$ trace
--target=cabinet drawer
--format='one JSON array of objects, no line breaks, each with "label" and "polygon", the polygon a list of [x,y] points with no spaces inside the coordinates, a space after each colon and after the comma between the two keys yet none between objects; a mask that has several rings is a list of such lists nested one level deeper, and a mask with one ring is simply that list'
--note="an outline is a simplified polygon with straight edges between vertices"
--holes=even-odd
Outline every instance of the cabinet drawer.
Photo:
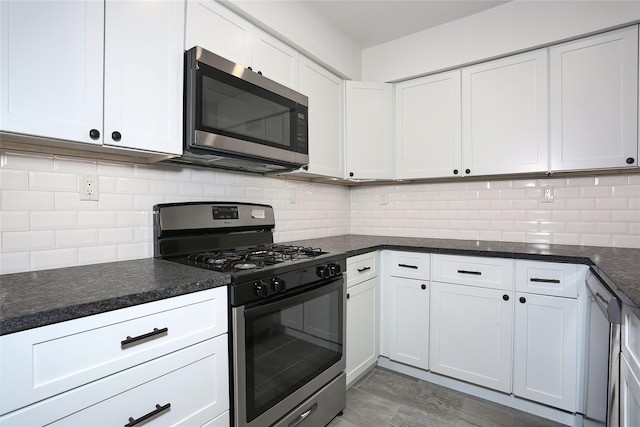
[{"label": "cabinet drawer", "polygon": [[216,337],[178,351],[51,398],[14,412],[0,419],[2,427],[25,425],[90,426],[104,426],[125,425],[130,422],[130,417],[136,420],[157,409],[156,405],[164,406],[170,403],[170,407],[141,424],[152,426],[185,425],[203,425],[219,416],[229,409],[227,334]]},{"label": "cabinet drawer", "polygon": [[389,253],[388,265],[389,269],[389,274],[392,276],[425,280],[429,280],[430,274],[430,254],[411,252],[402,252],[394,251]]},{"label": "cabinet drawer", "polygon": [[578,266],[573,264],[554,263],[546,262],[518,260],[516,263],[516,290],[520,292],[534,293],[543,295],[558,296],[577,298]]},{"label": "cabinet drawer", "polygon": [[433,255],[433,268],[432,281],[469,285],[496,289],[509,290],[513,290],[513,260],[497,258],[474,257],[445,255],[436,255]]},{"label": "cabinet drawer", "polygon": [[347,261],[347,288],[370,279],[378,275],[378,252],[372,252],[348,258]]},{"label": "cabinet drawer", "polygon": [[83,318],[0,337],[0,354],[3,362],[0,368],[0,415],[104,377],[226,332],[227,328],[227,310],[226,287],[221,287]]}]

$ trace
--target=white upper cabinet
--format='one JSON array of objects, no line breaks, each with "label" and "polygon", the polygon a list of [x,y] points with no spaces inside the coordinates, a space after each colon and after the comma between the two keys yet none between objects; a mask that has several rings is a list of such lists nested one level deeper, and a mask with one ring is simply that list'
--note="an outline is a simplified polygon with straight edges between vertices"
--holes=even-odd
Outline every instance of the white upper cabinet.
[{"label": "white upper cabinet", "polygon": [[219,4],[213,0],[187,0],[187,9],[186,31],[185,42],[185,50],[198,46],[234,62],[247,67],[251,65],[252,57],[253,25]]},{"label": "white upper cabinet", "polygon": [[393,85],[384,83],[377,83],[346,81],[345,86],[346,116],[346,179],[393,179]]},{"label": "white upper cabinet", "polygon": [[551,170],[568,170],[618,168],[638,165],[638,26],[627,28],[563,44],[550,48],[550,94]]},{"label": "white upper cabinet", "polygon": [[169,1],[124,2],[118,1],[107,1],[105,11],[105,31],[104,134],[104,144],[147,151],[178,154],[182,154],[182,110],[184,15],[184,1],[173,0]]},{"label": "white upper cabinet", "polygon": [[461,117],[460,70],[448,72],[403,82],[395,85],[396,178],[401,179],[460,176],[461,154]]},{"label": "white upper cabinet", "polygon": [[182,85],[184,14],[184,1],[116,2],[78,1],[28,2],[8,1],[0,4],[2,27],[2,73],[0,78],[3,96],[0,114],[0,127],[3,131],[84,143],[109,145],[161,153],[178,154],[182,153]]},{"label": "white upper cabinet", "polygon": [[[103,59],[104,3],[93,1],[52,1],[44,2],[22,1],[1,1],[0,6],[0,130],[8,132],[102,145],[103,89]],[[91,128],[96,130],[92,133],[94,140],[90,135]]]},{"label": "white upper cabinet", "polygon": [[312,174],[340,178],[344,178],[344,164],[343,107],[344,92],[342,79],[305,57],[301,55],[300,62],[300,92],[309,97],[309,159],[308,172]]},{"label": "white upper cabinet", "polygon": [[254,71],[262,73],[266,77],[279,83],[295,90],[299,89],[299,52],[259,29],[255,28],[253,34],[253,45],[252,66]]},{"label": "white upper cabinet", "polygon": [[486,175],[531,172],[543,172],[547,170],[548,148],[548,119],[547,50],[543,49],[480,64],[462,69],[463,167],[465,175]]},{"label": "white upper cabinet", "polygon": [[250,23],[237,15],[214,0],[188,0],[187,5],[187,22],[186,27],[185,50],[199,46],[224,58],[260,73],[274,81],[291,88],[297,91],[299,84],[299,53],[294,49],[268,34],[255,27]]}]

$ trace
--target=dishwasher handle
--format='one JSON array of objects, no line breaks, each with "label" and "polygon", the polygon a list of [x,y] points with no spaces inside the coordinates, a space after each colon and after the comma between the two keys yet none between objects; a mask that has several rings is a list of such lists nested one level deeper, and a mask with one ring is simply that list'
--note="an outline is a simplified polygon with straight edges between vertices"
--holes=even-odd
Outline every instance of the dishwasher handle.
[{"label": "dishwasher handle", "polygon": [[590,299],[595,302],[606,317],[610,323],[618,324],[619,326],[622,322],[621,302],[608,288],[604,283],[589,270],[586,277],[586,284]]}]

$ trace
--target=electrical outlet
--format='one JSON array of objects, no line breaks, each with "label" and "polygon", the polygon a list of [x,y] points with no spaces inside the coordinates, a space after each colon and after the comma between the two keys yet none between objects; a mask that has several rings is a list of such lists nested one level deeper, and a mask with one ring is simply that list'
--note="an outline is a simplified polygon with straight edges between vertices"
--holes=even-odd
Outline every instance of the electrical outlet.
[{"label": "electrical outlet", "polygon": [[542,203],[553,203],[554,199],[554,188],[551,186],[543,186],[542,189]]},{"label": "electrical outlet", "polygon": [[80,174],[80,186],[79,184],[80,192],[80,200],[85,200],[96,201],[99,199],[98,184],[98,175],[94,174]]}]

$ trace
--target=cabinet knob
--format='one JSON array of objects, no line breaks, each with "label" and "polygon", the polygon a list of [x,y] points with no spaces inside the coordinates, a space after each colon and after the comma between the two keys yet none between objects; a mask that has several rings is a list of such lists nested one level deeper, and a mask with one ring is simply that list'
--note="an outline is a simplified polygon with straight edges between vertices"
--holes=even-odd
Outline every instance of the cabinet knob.
[{"label": "cabinet knob", "polygon": [[262,75],[262,72],[260,71],[256,72],[260,75]]},{"label": "cabinet knob", "polygon": [[309,170],[309,166],[308,165],[304,165],[306,166],[303,166],[303,168],[305,171]]},{"label": "cabinet knob", "polygon": [[526,298],[524,297],[520,297],[519,300],[519,302],[524,304],[526,302]]},{"label": "cabinet knob", "polygon": [[90,138],[94,140],[96,140],[100,138],[100,132],[96,129],[91,129],[89,133]]},{"label": "cabinet knob", "polygon": [[252,71],[252,67],[250,66],[246,68],[249,70]]},{"label": "cabinet knob", "polygon": [[503,297],[502,297],[504,301],[508,301],[510,299],[509,295],[505,294],[504,293]]},{"label": "cabinet knob", "polygon": [[121,140],[121,133],[117,131],[114,131],[112,134],[112,139],[117,142]]},{"label": "cabinet knob", "polygon": [[468,169],[465,169],[465,174],[470,174],[471,170],[470,172],[470,169],[466,168]]},{"label": "cabinet knob", "polygon": [[346,295],[346,299],[349,299],[350,298],[350,294],[348,292]]},{"label": "cabinet knob", "polygon": [[354,175],[353,171],[352,173],[351,171],[349,174],[350,177],[353,177]]},{"label": "cabinet knob", "polygon": [[636,161],[635,160],[633,157],[630,157],[626,159],[626,163],[631,165],[632,164]]},{"label": "cabinet knob", "polygon": [[424,284],[422,284],[421,287],[422,290],[425,290],[426,289],[426,285]]},{"label": "cabinet knob", "polygon": [[457,175],[459,173],[458,169],[454,169],[453,172],[454,175]]}]

